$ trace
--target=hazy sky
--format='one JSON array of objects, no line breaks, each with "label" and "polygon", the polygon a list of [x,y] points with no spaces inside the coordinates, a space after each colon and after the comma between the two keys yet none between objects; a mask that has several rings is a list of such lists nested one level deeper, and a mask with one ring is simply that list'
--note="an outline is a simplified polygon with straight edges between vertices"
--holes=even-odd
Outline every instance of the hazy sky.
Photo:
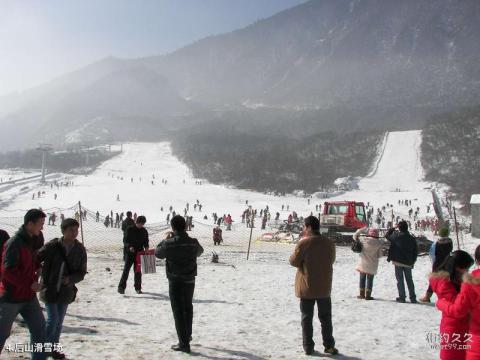
[{"label": "hazy sky", "polygon": [[161,54],[172,51],[193,41],[209,35],[226,32],[243,27],[259,19],[268,17],[277,12],[304,2],[306,0],[0,0],[0,95],[15,91],[19,91],[47,81],[55,77],[108,56],[127,58]]}]

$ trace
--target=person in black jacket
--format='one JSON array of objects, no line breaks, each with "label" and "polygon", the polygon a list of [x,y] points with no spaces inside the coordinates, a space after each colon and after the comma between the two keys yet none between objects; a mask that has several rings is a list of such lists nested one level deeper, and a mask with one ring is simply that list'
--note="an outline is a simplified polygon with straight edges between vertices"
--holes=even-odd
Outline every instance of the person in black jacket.
[{"label": "person in black jacket", "polygon": [[[442,228],[439,230],[439,234],[440,238],[431,246],[434,246],[434,256],[432,266],[432,273],[437,272],[442,266],[450,254],[453,250],[453,243],[452,239],[448,237],[449,235],[449,228]],[[419,299],[422,302],[429,303],[433,292],[430,284],[425,295],[425,296]]]},{"label": "person in black jacket", "polygon": [[79,224],[75,219],[67,218],[61,222],[61,230],[63,235],[60,239],[56,238],[50,241],[38,251],[38,260],[43,263],[42,270],[42,288],[40,292],[40,298],[45,304],[45,309],[47,314],[46,327],[46,334],[47,342],[53,344],[54,348],[49,355],[55,359],[64,359],[65,355],[60,351],[58,346],[64,318],[69,304],[75,300],[77,292],[76,284],[83,280],[87,272],[87,255],[85,247],[76,239],[78,235]]},{"label": "person in black jacket", "polygon": [[128,248],[126,245],[126,232],[128,228],[133,227],[135,226],[135,222],[132,218],[132,213],[131,211],[127,211],[126,216],[127,216],[125,220],[123,220],[121,225],[121,229],[123,233],[123,241],[124,247],[123,258],[125,262],[126,258],[128,252]]},{"label": "person in black jacket", "polygon": [[190,353],[190,344],[192,331],[193,311],[193,297],[195,285],[195,278],[197,274],[197,263],[196,259],[203,253],[203,249],[197,239],[189,237],[185,230],[186,226],[185,220],[182,216],[178,215],[172,218],[171,225],[173,231],[168,234],[167,239],[164,240],[157,246],[155,254],[157,258],[166,259],[166,275],[169,281],[169,295],[179,343],[170,347],[176,351],[181,351],[186,353]]},{"label": "person in black jacket", "polygon": [[397,281],[397,288],[400,296],[395,299],[398,302],[404,303],[406,297],[404,279],[404,277],[407,284],[411,303],[417,303],[414,285],[412,277],[412,270],[417,258],[418,250],[416,239],[408,232],[408,225],[406,221],[400,221],[398,224],[398,232],[396,232],[394,228],[389,229],[384,237],[390,242],[390,246],[388,254],[387,261],[392,261],[395,267],[395,274]]},{"label": "person in black jacket", "polygon": [[124,240],[127,251],[126,255],[124,268],[122,276],[118,286],[118,291],[121,295],[125,293],[126,285],[131,267],[134,266],[134,286],[137,293],[141,295],[141,272],[135,272],[137,261],[137,252],[149,249],[149,239],[147,230],[144,227],[146,220],[145,216],[138,216],[136,220],[135,226],[127,228],[126,235]]}]

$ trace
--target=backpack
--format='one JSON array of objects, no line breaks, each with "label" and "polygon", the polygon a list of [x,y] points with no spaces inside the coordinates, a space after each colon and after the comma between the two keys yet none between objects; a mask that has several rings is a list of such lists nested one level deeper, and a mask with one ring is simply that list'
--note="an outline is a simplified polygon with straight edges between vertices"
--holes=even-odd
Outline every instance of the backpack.
[{"label": "backpack", "polygon": [[354,239],[352,244],[351,246],[351,250],[355,253],[361,253],[363,247],[361,242],[359,241],[361,240],[356,240]]}]

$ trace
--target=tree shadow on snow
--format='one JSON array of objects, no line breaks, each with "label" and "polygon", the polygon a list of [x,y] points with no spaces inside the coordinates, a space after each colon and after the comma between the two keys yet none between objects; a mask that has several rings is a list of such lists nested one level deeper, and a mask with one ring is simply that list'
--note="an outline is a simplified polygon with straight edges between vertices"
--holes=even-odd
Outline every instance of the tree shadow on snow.
[{"label": "tree shadow on snow", "polygon": [[141,325],[138,323],[132,322],[124,319],[114,318],[96,317],[92,317],[80,315],[70,314],[68,313],[65,315],[71,317],[76,318],[82,320],[102,321],[107,322],[115,322],[124,324],[129,325]]},{"label": "tree shadow on snow", "polygon": [[202,347],[205,349],[216,351],[222,353],[226,354],[225,355],[220,357],[202,354],[198,352],[192,352],[191,355],[193,356],[197,356],[213,360],[231,360],[233,355],[243,359],[256,360],[264,360],[267,358],[257,356],[253,354],[243,351],[231,350],[219,348],[207,347]]},{"label": "tree shadow on snow", "polygon": [[[132,296],[123,296],[126,298],[134,298],[158,300],[162,300],[169,301],[169,296],[163,294],[157,293],[147,292],[143,292],[142,295]],[[193,299],[193,303],[196,304],[209,304],[214,303],[223,304],[244,305],[241,303],[224,301],[224,300],[201,299],[200,299]],[[150,295],[148,296],[141,296],[143,295]]]},{"label": "tree shadow on snow", "polygon": [[86,327],[75,327],[63,325],[62,328],[62,332],[65,333],[75,333],[85,335],[91,335],[98,334],[98,331],[95,329],[90,328]]},{"label": "tree shadow on snow", "polygon": [[314,357],[327,358],[331,359],[333,358],[336,360],[364,360],[358,357],[344,355],[340,353],[332,357],[332,355],[326,354],[317,351],[313,351],[315,352],[310,356]]},{"label": "tree shadow on snow", "polygon": [[144,294],[159,298],[163,300],[169,300],[169,296],[159,293],[147,292],[146,292],[141,293]]},{"label": "tree shadow on snow", "polygon": [[214,303],[223,304],[244,305],[242,304],[244,303],[230,302],[222,300],[211,300],[195,299],[194,298],[193,303],[206,304]]},{"label": "tree shadow on snow", "polygon": [[390,300],[391,299],[374,298],[376,299],[373,301],[377,301],[393,303],[401,305],[421,306],[431,307],[435,307],[435,303],[434,302],[430,303],[424,303],[420,302],[414,303],[413,304],[409,301],[408,300],[404,303],[400,303],[398,302],[394,299]]},{"label": "tree shadow on snow", "polygon": [[[154,300],[158,300],[169,301],[169,297],[163,294],[158,293],[146,292],[142,292],[141,296],[140,294],[135,296],[124,295],[123,297],[126,298],[145,299]],[[143,296],[146,295],[148,296]]]},{"label": "tree shadow on snow", "polygon": [[[243,359],[256,360],[264,360],[268,358],[262,357],[243,351],[230,350],[226,349],[209,347],[204,347],[204,349],[216,351],[221,353],[225,353],[226,355],[220,357],[202,354],[198,352],[194,352],[192,351],[191,355],[213,360],[231,360],[233,355]],[[344,355],[340,353],[333,358],[340,360],[364,360],[358,357]],[[316,351],[310,356],[316,357],[327,358],[332,358],[332,356],[328,354],[324,354]]]}]

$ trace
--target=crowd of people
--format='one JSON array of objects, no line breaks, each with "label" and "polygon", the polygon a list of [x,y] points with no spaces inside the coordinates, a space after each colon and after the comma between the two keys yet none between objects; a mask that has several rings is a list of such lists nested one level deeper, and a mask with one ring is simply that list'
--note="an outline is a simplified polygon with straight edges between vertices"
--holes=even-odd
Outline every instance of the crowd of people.
[{"label": "crowd of people", "polygon": [[[77,298],[77,284],[82,281],[87,273],[87,253],[85,247],[77,240],[80,224],[76,219],[68,218],[63,220],[60,227],[62,236],[45,242],[42,232],[47,216],[41,209],[31,209],[25,214],[23,224],[11,239],[6,231],[0,229],[0,355],[3,350],[17,316],[21,315],[30,332],[31,342],[28,348],[32,355],[32,359],[65,359],[60,340],[64,318],[69,305]],[[187,234],[187,224],[183,216],[177,215],[171,218],[172,231],[168,233],[165,240],[158,244],[154,255],[166,261],[166,273],[169,284],[169,294],[179,342],[171,347],[175,351],[189,353],[192,332],[193,310],[193,296],[197,271],[196,259],[204,252],[198,241]],[[130,270],[134,266],[134,287],[137,293],[141,294],[141,273],[138,269],[138,253],[149,248],[148,232],[145,228],[146,218],[142,214],[134,220],[132,213],[128,211],[122,225],[124,249],[124,269],[118,287],[118,293],[124,294]],[[39,299],[45,303],[46,319],[40,306]]]},{"label": "crowd of people", "polygon": [[[443,360],[480,360],[480,270],[476,270],[469,274],[470,267],[475,263],[480,266],[480,245],[476,248],[474,258],[467,252],[459,249],[453,252],[453,243],[449,236],[449,228],[441,228],[438,233],[439,237],[430,248],[430,256],[432,263],[432,269],[426,294],[419,300],[424,303],[431,303],[431,297],[435,293],[438,299],[436,306],[443,313],[439,329],[440,351],[439,357]],[[382,249],[388,244],[389,248],[387,261],[391,261],[394,266],[398,292],[397,302],[406,303],[405,281],[407,283],[408,293],[411,303],[417,303],[412,275],[412,271],[417,258],[417,245],[415,239],[408,231],[408,225],[407,221],[400,221],[396,229],[392,228],[388,230],[385,236],[385,240],[380,239],[378,229],[366,227],[357,231],[354,236],[355,241],[361,242],[359,254],[359,262],[356,268],[360,275],[358,299],[373,300],[372,293],[373,281],[378,269],[379,259],[383,254]]]},{"label": "crowd of people", "polygon": [[[59,346],[63,323],[68,307],[77,297],[77,285],[87,274],[87,251],[78,240],[79,218],[63,218],[60,226],[61,236],[45,243],[42,231],[47,215],[41,209],[31,209],[25,215],[23,224],[11,239],[5,231],[0,231],[0,351],[4,346],[16,317],[20,314],[28,326],[31,336],[33,359],[44,359],[49,356],[55,359],[66,358]],[[442,337],[441,359],[479,359],[480,353],[480,277],[478,270],[469,275],[468,270],[475,262],[480,265],[480,247],[475,251],[475,259],[463,250],[454,251],[447,227],[438,230],[439,237],[431,248],[432,270],[425,295],[418,301],[430,303],[433,293],[438,297],[437,307],[443,312],[439,331],[447,336]],[[303,219],[292,211],[286,221],[303,221],[303,229],[300,240],[290,258],[290,264],[296,268],[295,293],[300,302],[302,341],[305,354],[310,355],[315,351],[312,325],[315,303],[322,328],[324,352],[333,355],[338,353],[333,334],[331,294],[334,264],[336,255],[335,246],[332,240],[320,234],[320,222],[318,217],[311,215]],[[193,300],[197,270],[197,258],[204,251],[199,242],[187,233],[191,228],[191,219],[179,215],[169,208],[171,230],[152,252],[158,259],[165,259],[171,306],[178,340],[171,350],[189,353],[192,336]],[[412,304],[417,302],[412,272],[417,259],[417,241],[409,231],[409,221],[391,222],[383,240],[377,227],[370,225],[358,230],[353,237],[359,244],[359,261],[356,269],[359,273],[359,300],[373,300],[373,284],[384,249],[388,247],[387,261],[392,262],[397,283],[398,297],[394,300],[405,304],[407,296]],[[138,261],[150,248],[149,234],[145,226],[147,218],[127,210],[125,218],[120,213],[118,227],[122,230],[124,268],[118,284],[118,293],[125,294],[130,270],[134,269],[133,287],[138,294],[142,294],[142,275]],[[215,246],[223,242],[221,223],[229,230],[233,221],[229,213],[220,218],[214,213],[215,226],[212,235]],[[271,213],[268,205],[259,211],[248,206],[241,219],[251,227],[255,217],[268,220]],[[456,339],[454,334],[469,334],[462,339],[464,348],[451,346]],[[393,207],[390,203],[376,211],[383,214]],[[43,314],[38,299],[45,303],[46,319]],[[87,214],[77,212],[74,217],[82,218]]]}]

